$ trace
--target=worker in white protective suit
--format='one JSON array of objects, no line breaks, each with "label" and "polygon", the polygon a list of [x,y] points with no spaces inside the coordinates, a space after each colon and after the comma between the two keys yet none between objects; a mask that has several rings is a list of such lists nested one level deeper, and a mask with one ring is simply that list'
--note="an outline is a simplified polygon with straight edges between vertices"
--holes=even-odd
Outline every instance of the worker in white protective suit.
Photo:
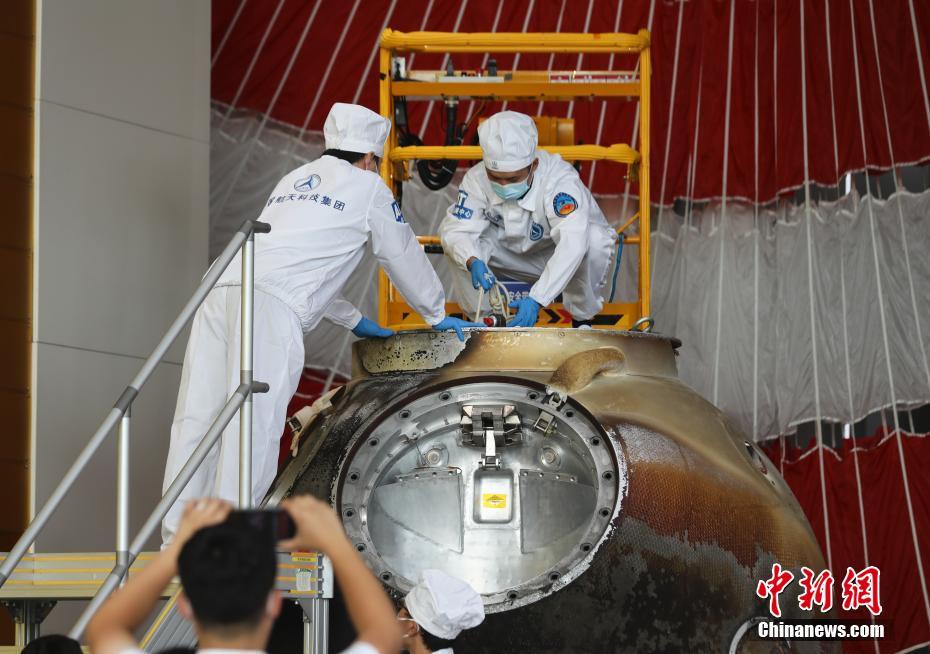
[{"label": "worker in white protective suit", "polygon": [[566,309],[572,313],[574,326],[588,325],[604,304],[603,293],[611,273],[617,238],[588,189],[584,186],[576,170],[559,156],[537,149],[538,135],[534,120],[523,114],[506,110],[491,116],[479,126],[478,133],[484,159],[466,172],[455,203],[449,208],[438,231],[446,255],[451,261],[455,299],[469,315],[476,313],[479,287],[490,291],[496,275],[533,284],[528,295],[509,304],[517,313],[507,326],[529,327],[536,324],[540,308],[552,303],[561,294]]},{"label": "worker in white protective suit", "polygon": [[[261,501],[276,473],[280,438],[285,423],[287,406],[297,387],[305,362],[304,336],[324,318],[352,330],[360,337],[386,337],[393,333],[365,317],[339,295],[370,241],[373,253],[410,304],[437,330],[454,329],[462,339],[462,328],[472,324],[445,316],[443,287],[391,193],[376,171],[391,122],[362,106],[335,103],[324,124],[325,151],[321,157],[290,172],[275,186],[258,220],[271,224],[271,232],[255,237],[255,277],[253,379],[270,384],[270,392],[253,396],[252,498],[255,505]],[[185,356],[164,481],[166,491],[239,383],[241,263],[238,258],[232,262],[195,315]],[[233,501],[238,498],[238,421],[235,417],[163,521],[162,538],[167,544],[175,532],[186,499],[211,496]]]},{"label": "worker in white protective suit", "polygon": [[422,572],[419,581],[404,598],[404,607],[400,609],[397,616],[403,625],[403,650],[412,654],[453,654],[454,641],[462,631],[475,627],[483,622],[485,615],[483,602],[480,595],[465,581],[439,570],[429,569]]}]

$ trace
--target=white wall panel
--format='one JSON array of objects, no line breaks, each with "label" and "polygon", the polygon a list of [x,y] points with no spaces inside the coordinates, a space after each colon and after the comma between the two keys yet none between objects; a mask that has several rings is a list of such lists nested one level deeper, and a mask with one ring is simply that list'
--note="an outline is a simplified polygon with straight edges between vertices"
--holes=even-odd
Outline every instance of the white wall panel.
[{"label": "white wall panel", "polygon": [[[146,357],[185,302],[207,267],[208,193],[209,145],[52,104],[40,104],[38,274],[37,334],[40,342]],[[180,361],[184,349],[182,342],[172,351],[171,360]]]},{"label": "white wall panel", "polygon": [[210,9],[209,0],[43,0],[41,4],[41,62],[39,98],[45,100],[207,142],[209,138],[209,119]]},{"label": "white wall panel", "polygon": [[[35,283],[34,450],[33,489],[37,505],[44,502],[193,290],[208,265],[210,0],[40,0],[39,9],[36,178],[35,183]],[[136,531],[159,497],[184,345],[183,338],[147,385],[133,407],[131,524]],[[87,551],[113,548],[115,533],[115,438],[111,438],[71,492],[38,542],[38,551]],[[80,603],[62,603],[43,625],[48,634],[70,629]]]}]

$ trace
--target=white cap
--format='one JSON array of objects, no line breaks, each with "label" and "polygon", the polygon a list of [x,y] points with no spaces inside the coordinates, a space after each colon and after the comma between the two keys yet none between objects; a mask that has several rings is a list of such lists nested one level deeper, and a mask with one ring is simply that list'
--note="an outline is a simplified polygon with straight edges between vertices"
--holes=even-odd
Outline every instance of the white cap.
[{"label": "white cap", "polygon": [[439,570],[423,570],[418,584],[412,588],[405,598],[406,608],[415,622],[432,635],[447,640],[455,639],[463,630],[475,627],[483,621],[485,616],[483,602],[479,594],[466,582]]},{"label": "white cap", "polygon": [[363,106],[343,103],[334,103],[324,123],[323,130],[326,148],[365,154],[371,152],[379,157],[383,156],[385,142],[392,126],[389,120]]},{"label": "white cap", "polygon": [[483,150],[483,160],[489,170],[502,172],[513,172],[528,167],[535,160],[538,141],[538,132],[534,121],[527,115],[511,111],[505,111],[492,115],[478,127],[479,142]]}]

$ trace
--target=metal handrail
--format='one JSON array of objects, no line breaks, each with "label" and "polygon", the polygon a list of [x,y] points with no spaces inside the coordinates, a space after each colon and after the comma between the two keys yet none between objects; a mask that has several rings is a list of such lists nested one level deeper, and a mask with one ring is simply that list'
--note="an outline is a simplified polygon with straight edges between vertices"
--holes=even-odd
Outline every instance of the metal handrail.
[{"label": "metal handrail", "polygon": [[[4,585],[94,455],[119,422],[117,486],[117,532],[116,565],[90,606],[95,610],[123,577],[144,543],[204,458],[210,446],[240,406],[240,456],[248,459],[248,465],[240,465],[240,504],[247,508],[251,503],[251,393],[268,391],[267,385],[253,381],[252,363],[254,274],[254,233],[270,233],[271,225],[254,220],[246,220],[208,270],[198,287],[134,378],[121,394],[112,409],[23,533],[0,566],[0,588]],[[239,251],[242,250],[241,307],[241,336],[240,385],[157,506],[137,538],[128,547],[129,433],[132,404],[156,368]],[[225,417],[217,432],[216,426]]]},{"label": "metal handrail", "polygon": [[142,527],[129,547],[126,556],[126,561],[116,563],[96,594],[81,615],[69,634],[70,638],[80,639],[94,613],[116,588],[142,550],[146,541],[150,537],[199,467],[234,415],[255,392],[267,392],[269,385],[259,382],[252,382],[248,384],[242,383],[228,400],[218,416]]}]

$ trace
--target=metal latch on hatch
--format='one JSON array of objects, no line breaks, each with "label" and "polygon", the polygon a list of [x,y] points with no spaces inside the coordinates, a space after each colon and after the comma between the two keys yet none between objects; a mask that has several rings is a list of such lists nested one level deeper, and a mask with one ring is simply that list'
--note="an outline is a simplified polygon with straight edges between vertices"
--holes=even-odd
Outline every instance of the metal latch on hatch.
[{"label": "metal latch on hatch", "polygon": [[[552,392],[545,397],[544,402],[547,408],[541,409],[538,417],[533,428],[541,432],[547,437],[555,429],[556,423],[556,415],[560,409],[564,406],[566,399],[560,393]],[[551,407],[551,411],[546,409]]]},{"label": "metal latch on hatch", "polygon": [[500,468],[501,464],[497,448],[509,446],[523,439],[522,422],[513,405],[484,406],[466,405],[462,407],[463,413],[460,420],[461,435],[463,445],[483,448],[486,452],[480,461],[481,468]]}]

